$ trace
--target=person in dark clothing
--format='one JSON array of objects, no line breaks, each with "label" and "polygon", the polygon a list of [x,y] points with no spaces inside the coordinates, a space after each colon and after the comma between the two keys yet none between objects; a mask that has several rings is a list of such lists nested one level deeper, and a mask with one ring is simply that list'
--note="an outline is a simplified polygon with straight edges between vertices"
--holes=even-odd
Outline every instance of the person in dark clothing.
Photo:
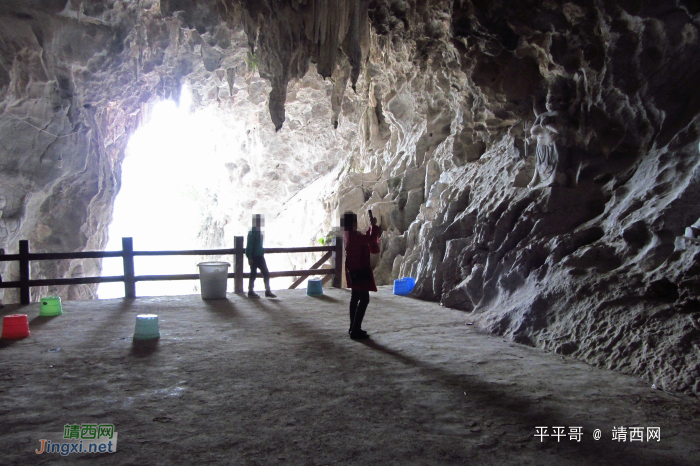
[{"label": "person in dark clothing", "polygon": [[264,256],[263,241],[263,237],[261,229],[264,221],[261,215],[257,214],[253,216],[253,224],[251,230],[249,230],[247,238],[245,252],[251,271],[250,273],[248,297],[253,298],[261,298],[258,294],[254,292],[254,282],[256,278],[257,269],[259,269],[263,277],[266,290],[265,295],[267,297],[274,298],[278,297],[271,291],[269,282],[270,278],[269,273]]},{"label": "person in dark clothing", "polygon": [[379,253],[378,238],[380,234],[380,229],[370,210],[370,218],[371,226],[364,234],[357,231],[357,215],[351,212],[345,212],[341,223],[344,229],[345,263],[346,279],[348,287],[352,290],[350,302],[350,326],[349,333],[352,339],[363,339],[368,338],[368,334],[361,328],[363,319],[370,299],[368,295],[370,291],[376,292],[377,290],[370,262],[370,253]]}]

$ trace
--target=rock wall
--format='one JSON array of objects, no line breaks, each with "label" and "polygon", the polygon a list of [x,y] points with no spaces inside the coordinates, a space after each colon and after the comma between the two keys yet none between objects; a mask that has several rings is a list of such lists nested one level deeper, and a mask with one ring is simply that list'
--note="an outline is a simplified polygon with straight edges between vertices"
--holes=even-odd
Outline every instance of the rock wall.
[{"label": "rock wall", "polygon": [[[92,18],[80,21],[63,12],[54,2],[37,2],[31,10],[4,1],[0,10],[1,47],[0,74],[0,195],[5,201],[1,222],[0,246],[8,253],[16,253],[18,239],[28,239],[33,252],[55,252],[102,248],[105,243],[105,232],[111,216],[111,206],[119,185],[119,166],[128,131],[137,123],[129,108],[117,106],[117,87],[123,74],[110,56],[121,44],[126,26],[109,24]],[[55,261],[33,263],[33,277],[78,276],[100,271],[97,261]],[[91,297],[94,289],[80,285],[64,292],[64,296],[77,299]],[[16,263],[0,265],[5,282],[18,277]],[[7,290],[5,296],[10,302],[18,297],[15,290]]]},{"label": "rock wall", "polygon": [[[269,180],[275,191],[293,186],[287,180],[301,172],[289,194],[320,181],[329,189],[312,189],[327,215],[316,231],[325,232],[345,209],[356,210],[365,225],[370,207],[383,225],[382,253],[374,259],[376,279],[383,284],[405,274],[417,277],[415,296],[467,311],[480,327],[517,341],[637,375],[671,391],[700,392],[700,309],[697,260],[698,247],[693,241],[675,240],[700,217],[698,165],[700,65],[694,58],[700,48],[700,17],[694,1],[571,1],[490,2],[479,0],[238,1],[36,2],[27,11],[1,2],[2,37],[0,87],[3,100],[0,121],[4,240],[10,251],[19,237],[30,237],[34,250],[73,250],[98,248],[103,244],[112,202],[119,185],[119,162],[127,136],[138,124],[140,111],[155,98],[176,97],[183,81],[195,89],[198,106],[219,105],[227,112],[267,106],[270,119],[257,117],[257,139],[267,141],[271,157],[279,141],[293,150],[308,148],[313,154],[299,159],[283,181]],[[70,265],[51,273],[70,274]]]},{"label": "rock wall", "polygon": [[[698,138],[700,101],[694,91],[700,79],[698,65],[689,57],[700,48],[698,8],[682,2],[660,5],[649,2],[523,2],[519,3],[465,2],[373,2],[369,9],[374,32],[361,87],[369,105],[360,128],[361,142],[353,160],[373,173],[368,191],[354,174],[339,203],[361,211],[371,208],[386,229],[375,273],[383,284],[403,275],[417,277],[416,296],[474,313],[472,319],[485,329],[520,342],[580,358],[591,363],[636,374],[668,390],[700,391],[699,314],[696,245],[674,251],[674,241],[700,214],[695,195],[698,189]],[[558,121],[550,123],[558,133],[560,177],[547,185],[535,182],[537,144],[530,136],[537,115],[546,111],[546,102],[559,109]],[[358,188],[366,191],[363,203]]]}]

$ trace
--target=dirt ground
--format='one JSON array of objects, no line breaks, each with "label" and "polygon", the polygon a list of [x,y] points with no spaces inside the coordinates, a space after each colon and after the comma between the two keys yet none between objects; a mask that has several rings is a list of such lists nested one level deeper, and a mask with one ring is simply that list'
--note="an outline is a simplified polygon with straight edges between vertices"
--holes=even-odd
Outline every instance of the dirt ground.
[{"label": "dirt ground", "polygon": [[[227,300],[205,301],[195,296],[63,302],[64,315],[52,318],[38,317],[39,304],[5,306],[1,314],[28,313],[32,335],[24,340],[0,342],[0,465],[44,464],[88,459],[90,463],[132,465],[205,463],[247,465],[293,464],[314,465],[360,464],[428,465],[432,464],[519,465],[700,465],[700,404],[697,399],[656,391],[640,380],[492,336],[466,324],[471,315],[426,302],[392,295],[390,287],[382,287],[371,299],[364,325],[372,339],[357,343],[347,336],[349,291],[325,288],[325,297],[307,297],[303,290],[280,290],[278,299],[253,300],[230,293]],[[34,454],[43,432],[62,432],[65,424],[113,423],[118,434],[117,453]],[[134,347],[132,339],[136,314],[159,314],[161,337],[155,345]],[[612,441],[612,429],[619,427],[644,427],[644,441]],[[537,427],[564,426],[567,437],[535,437]],[[647,427],[660,427],[660,441],[647,440]],[[582,426],[581,442],[567,438],[571,427]],[[594,441],[593,429],[601,429],[603,438]]]}]

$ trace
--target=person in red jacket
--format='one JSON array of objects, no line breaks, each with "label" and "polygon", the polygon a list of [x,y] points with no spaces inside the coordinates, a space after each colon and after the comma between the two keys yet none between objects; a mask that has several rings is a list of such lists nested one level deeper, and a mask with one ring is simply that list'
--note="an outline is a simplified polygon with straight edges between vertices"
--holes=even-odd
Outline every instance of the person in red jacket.
[{"label": "person in red jacket", "polygon": [[352,339],[365,339],[370,336],[361,328],[362,323],[369,301],[369,291],[377,292],[372,269],[370,263],[370,253],[379,253],[378,238],[380,234],[380,229],[370,210],[370,219],[371,225],[365,234],[357,232],[357,215],[351,212],[345,212],[342,221],[342,225],[344,229],[345,261],[346,281],[348,286],[352,290],[350,302],[350,326],[349,333]]}]

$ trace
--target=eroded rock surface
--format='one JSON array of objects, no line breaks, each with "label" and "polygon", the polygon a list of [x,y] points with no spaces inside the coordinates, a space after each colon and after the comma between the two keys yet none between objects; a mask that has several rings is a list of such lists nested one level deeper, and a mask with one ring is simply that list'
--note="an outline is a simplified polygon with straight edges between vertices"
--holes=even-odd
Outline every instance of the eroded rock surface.
[{"label": "eroded rock surface", "polygon": [[[643,2],[598,6],[588,2],[497,5],[478,2],[447,2],[427,8],[411,7],[403,22],[389,2],[369,13],[375,24],[377,46],[370,51],[366,82],[374,88],[375,110],[360,156],[379,181],[365,206],[378,212],[391,233],[382,238],[384,254],[376,270],[384,282],[404,275],[417,277],[416,295],[473,312],[483,327],[518,341],[642,376],[670,390],[698,390],[698,319],[696,245],[674,252],[674,239],[696,220],[698,145],[698,100],[684,83],[698,84],[697,66],[685,53],[699,48],[697,11],[684,4],[652,6]],[[559,134],[559,177],[554,183],[530,183],[537,166],[535,141],[527,141],[537,114],[547,111],[544,103],[554,100],[560,114],[557,122],[546,123]],[[377,145],[378,134],[386,137]]]},{"label": "eroded rock surface", "polygon": [[[181,84],[191,85],[197,105],[253,115],[251,139],[264,142],[262,153],[274,160],[276,150],[295,152],[296,165],[284,169],[261,161],[261,173],[243,182],[251,151],[240,148],[241,160],[228,167],[234,188],[245,191],[267,176],[276,193],[285,188],[301,205],[317,197],[325,217],[308,234],[326,233],[344,209],[356,210],[365,224],[369,207],[385,229],[374,270],[380,284],[405,275],[417,277],[416,296],[470,312],[481,327],[525,343],[640,376],[670,391],[700,392],[700,319],[698,246],[690,240],[675,248],[677,238],[700,217],[698,155],[700,124],[699,13],[694,1],[522,2],[374,0],[370,1],[229,1],[171,2],[33,2],[31,10],[0,2],[2,17],[0,190],[5,199],[0,230],[6,249],[12,252],[18,238],[30,238],[34,250],[60,251],[101,248],[119,181],[119,166],[126,140],[152,100],[178,95]],[[77,264],[40,265],[34,276],[67,276]],[[293,217],[289,203],[274,208]],[[84,274],[100,267],[84,261]]]}]

